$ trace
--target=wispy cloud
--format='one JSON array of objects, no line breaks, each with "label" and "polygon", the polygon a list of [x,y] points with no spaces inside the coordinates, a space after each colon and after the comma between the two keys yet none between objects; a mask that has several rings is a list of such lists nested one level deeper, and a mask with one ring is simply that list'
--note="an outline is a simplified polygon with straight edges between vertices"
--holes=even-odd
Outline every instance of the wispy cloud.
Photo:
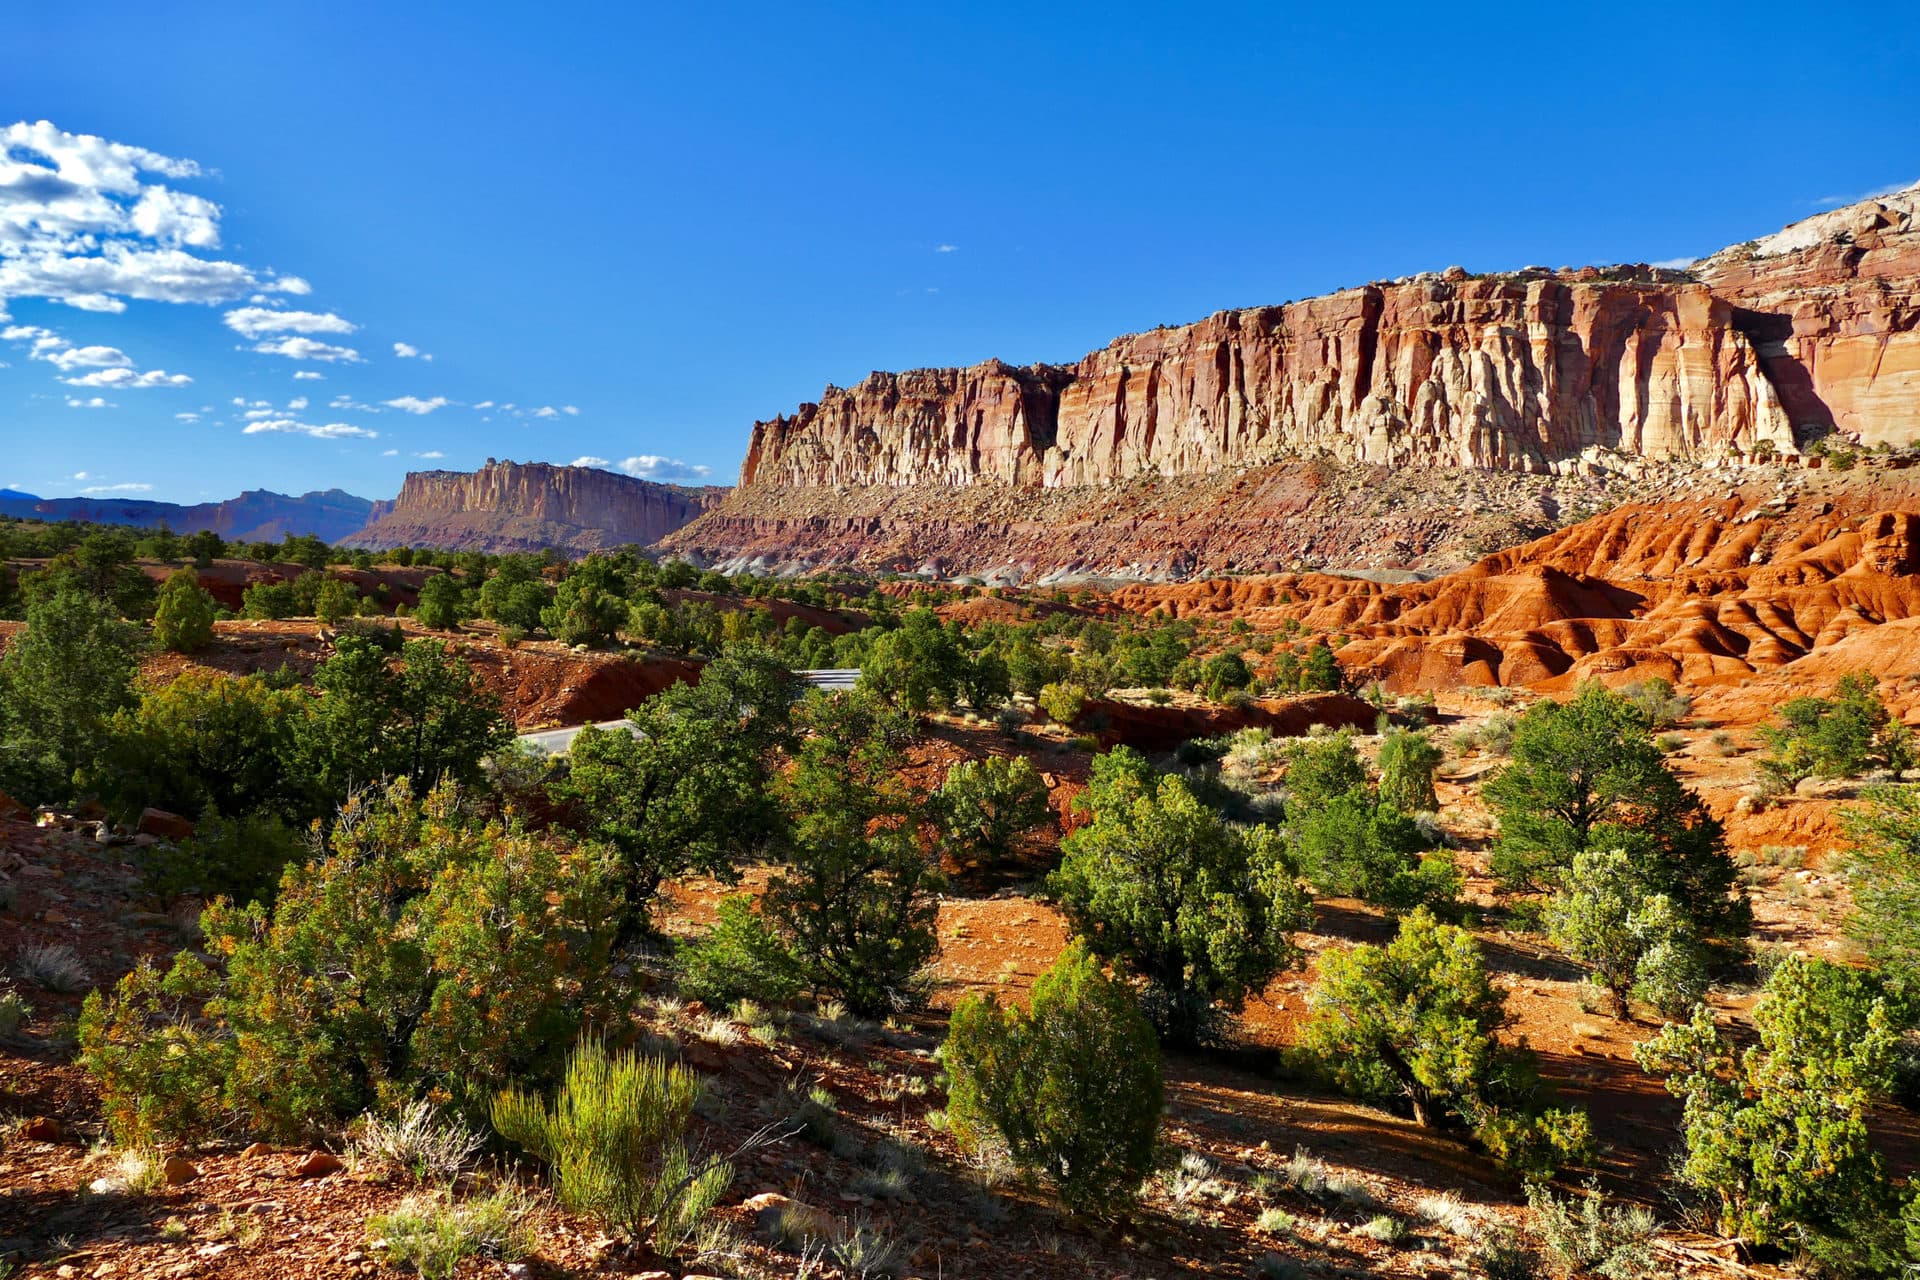
[{"label": "wispy cloud", "polygon": [[123,482],[123,483],[95,485],[83,487],[80,492],[88,494],[127,493],[150,492],[153,488],[153,484],[140,482]]},{"label": "wispy cloud", "polygon": [[76,408],[99,409],[116,407],[103,398],[97,396],[84,399],[70,396],[65,401],[69,407]]},{"label": "wispy cloud", "polygon": [[249,339],[258,339],[268,334],[281,333],[347,335],[355,332],[358,326],[333,313],[295,310],[281,310],[250,306],[226,312],[223,319],[227,327]]},{"label": "wispy cloud", "polygon": [[635,477],[659,481],[690,481],[702,479],[710,475],[711,469],[704,465],[686,463],[681,460],[661,455],[635,455],[622,460],[618,465],[620,470]]},{"label": "wispy cloud", "polygon": [[250,422],[241,432],[246,435],[265,434],[297,434],[319,439],[377,438],[377,432],[354,425],[339,423],[315,425],[284,418]]},{"label": "wispy cloud", "polygon": [[950,243],[941,243],[935,247],[934,252],[941,254],[953,253],[958,251],[958,246]]},{"label": "wispy cloud", "polygon": [[576,467],[599,468],[609,468],[612,464],[610,459],[588,455],[577,458],[567,465]]},{"label": "wispy cloud", "polygon": [[411,344],[403,342],[393,342],[393,354],[400,359],[419,359],[430,362],[434,358],[432,354],[423,352],[417,347]]},{"label": "wispy cloud", "polygon": [[276,341],[263,341],[255,344],[252,350],[259,353],[283,356],[302,361],[355,363],[361,360],[360,354],[352,348],[324,343],[302,336],[289,336]]},{"label": "wispy cloud", "polygon": [[444,397],[436,396],[429,399],[422,399],[409,394],[382,402],[385,406],[418,416],[424,416],[446,406],[451,402]]},{"label": "wispy cloud", "polygon": [[1914,187],[1920,187],[1920,181],[1908,181],[1885,186],[1854,194],[1822,196],[1810,202],[1817,207],[1836,207],[1884,197],[1902,192]]},{"label": "wispy cloud", "polygon": [[68,385],[79,387],[124,389],[145,389],[159,387],[177,387],[192,384],[193,378],[183,374],[169,374],[162,370],[152,370],[138,373],[129,368],[118,367],[98,370],[83,376],[62,379]]},{"label": "wispy cloud", "polygon": [[306,370],[298,370],[293,375],[293,380],[298,381],[317,381],[324,380],[325,375],[318,371]]}]

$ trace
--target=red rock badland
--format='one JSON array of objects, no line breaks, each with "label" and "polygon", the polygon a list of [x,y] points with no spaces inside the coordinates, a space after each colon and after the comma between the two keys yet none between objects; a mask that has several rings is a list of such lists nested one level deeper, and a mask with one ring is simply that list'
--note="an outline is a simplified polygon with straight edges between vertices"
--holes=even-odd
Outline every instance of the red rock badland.
[{"label": "red rock badland", "polygon": [[881,372],[755,427],[737,491],[666,542],[669,547],[732,565],[859,563],[876,567],[1034,576],[1061,570],[1174,577],[1207,570],[1458,565],[1491,525],[1507,525],[1505,541],[1561,523],[1570,508],[1609,506],[1627,497],[1676,496],[1708,467],[1798,456],[1823,437],[1867,446],[1909,443],[1920,426],[1920,186],[1809,219],[1676,271],[1638,266],[1472,276],[1459,268],[1125,337],[1073,364]]}]

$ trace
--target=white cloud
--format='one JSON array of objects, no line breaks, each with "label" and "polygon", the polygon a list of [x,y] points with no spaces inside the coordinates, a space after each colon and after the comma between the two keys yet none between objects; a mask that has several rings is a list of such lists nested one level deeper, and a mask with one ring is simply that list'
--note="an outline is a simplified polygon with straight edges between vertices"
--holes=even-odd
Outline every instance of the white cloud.
[{"label": "white cloud", "polygon": [[209,303],[240,297],[255,290],[303,292],[309,287],[300,278],[263,275],[240,263],[197,256],[220,246],[220,206],[206,197],[177,189],[168,183],[207,177],[197,163],[91,135],[69,133],[46,121],[18,122],[0,129],[0,297],[43,297],[88,310],[114,313],[125,309],[124,299]]},{"label": "white cloud", "polygon": [[357,351],[351,348],[319,342],[309,338],[296,336],[283,338],[273,342],[263,341],[255,344],[252,350],[258,353],[284,356],[296,360],[355,363],[361,358]]},{"label": "white cloud", "polygon": [[291,419],[270,419],[253,422],[243,428],[242,434],[250,435],[267,433],[280,434],[299,434],[321,439],[363,438],[368,439],[377,438],[376,432],[354,425],[339,423],[320,425],[307,424]]},{"label": "white cloud", "polygon": [[324,380],[324,374],[317,371],[301,370],[293,373],[293,379],[297,381],[315,381]]},{"label": "white cloud", "polygon": [[441,459],[446,456],[443,451],[435,450],[427,450],[429,451],[417,452],[412,456],[422,459]]},{"label": "white cloud", "polygon": [[115,407],[103,398],[97,396],[85,399],[70,396],[66,398],[66,403],[69,407],[94,409]]},{"label": "white cloud", "polygon": [[336,409],[347,409],[359,412],[379,414],[383,411],[380,407],[355,401],[350,395],[342,393],[334,397],[329,403],[329,407]]},{"label": "white cloud", "polygon": [[1678,257],[1653,262],[1648,264],[1656,268],[1682,270],[1691,266],[1699,259],[1692,257]]},{"label": "white cloud", "polygon": [[1824,207],[1833,207],[1857,203],[1903,192],[1915,187],[1920,187],[1920,181],[1911,181],[1882,186],[1856,194],[1823,196],[1812,201],[1814,205]]},{"label": "white cloud", "polygon": [[331,312],[324,313],[296,310],[285,311],[268,308],[249,306],[226,312],[223,319],[227,327],[247,338],[258,339],[269,333],[330,334],[341,335],[354,333],[358,326]]},{"label": "white cloud", "polygon": [[569,465],[575,467],[606,468],[612,465],[609,459],[593,456],[583,456],[573,460]]},{"label": "white cloud", "polygon": [[106,368],[130,366],[135,362],[117,347],[97,346],[56,349],[49,354],[38,356],[65,371],[81,368]]},{"label": "white cloud", "polygon": [[75,473],[71,478],[76,481],[83,481],[92,478],[89,472],[83,470]]},{"label": "white cloud", "polygon": [[147,492],[151,491],[154,486],[148,483],[130,482],[89,486],[80,489],[82,493],[91,494]]},{"label": "white cloud", "polygon": [[245,420],[260,420],[274,418],[280,416],[281,411],[269,406],[249,408],[242,415]]},{"label": "white cloud", "polygon": [[543,419],[551,419],[559,416],[559,411],[551,406],[543,406],[530,411],[533,417]]},{"label": "white cloud", "polygon": [[431,353],[424,353],[414,345],[403,342],[394,342],[393,351],[396,357],[406,359],[415,358],[430,362],[434,357]]},{"label": "white cloud", "polygon": [[287,408],[291,411],[299,411],[307,408],[310,402],[308,397],[302,396],[291,399],[288,403]]},{"label": "white cloud", "polygon": [[941,254],[946,254],[958,251],[958,246],[950,243],[941,243],[935,247],[934,252]]},{"label": "white cloud", "polygon": [[184,423],[196,423],[200,420],[201,414],[197,412],[186,411],[188,412],[180,412],[173,415],[175,419]]},{"label": "white cloud", "polygon": [[309,295],[312,291],[312,285],[302,277],[287,275],[280,276],[265,283],[262,287],[270,291],[286,293],[301,296]]},{"label": "white cloud", "polygon": [[415,415],[424,416],[451,403],[444,397],[437,396],[430,399],[422,399],[409,395],[381,402],[386,406]]},{"label": "white cloud", "polygon": [[383,451],[380,456],[385,457],[393,457],[398,456],[399,451],[396,449],[388,449]]},{"label": "white cloud", "polygon": [[95,387],[121,389],[142,389],[158,387],[175,387],[189,385],[193,380],[190,376],[182,374],[169,374],[162,370],[152,370],[140,374],[125,366],[97,370],[84,376],[61,379],[68,385],[78,387]]},{"label": "white cloud", "polygon": [[486,410],[495,407],[494,402],[490,400],[484,400],[471,406],[477,410]]},{"label": "white cloud", "polygon": [[577,406],[571,405],[564,405],[561,411],[570,416],[578,416],[581,412]]},{"label": "white cloud", "polygon": [[704,465],[686,463],[680,460],[660,455],[635,455],[622,460],[618,465],[620,470],[635,477],[659,481],[690,481],[703,479],[710,474],[711,469]]}]

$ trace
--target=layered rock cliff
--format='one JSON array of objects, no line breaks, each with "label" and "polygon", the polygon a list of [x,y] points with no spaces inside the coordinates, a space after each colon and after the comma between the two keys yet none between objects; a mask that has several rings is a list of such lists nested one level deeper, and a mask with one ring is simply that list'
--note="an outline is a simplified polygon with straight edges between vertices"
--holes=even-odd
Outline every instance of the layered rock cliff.
[{"label": "layered rock cliff", "polygon": [[55,521],[67,520],[146,527],[164,525],[181,534],[210,530],[231,541],[277,541],[287,534],[315,536],[333,543],[364,527],[376,503],[336,489],[293,496],[262,490],[245,491],[232,500],[190,505],[135,499],[65,498],[46,499],[11,491],[0,495],[0,515]]},{"label": "layered rock cliff", "polygon": [[594,468],[492,460],[474,472],[434,471],[409,473],[396,500],[374,504],[371,521],[344,544],[376,550],[402,546],[421,546],[500,553],[557,547],[581,552],[633,544],[648,545],[678,529],[715,504],[727,490],[717,487],[687,488],[646,481]]},{"label": "layered rock cliff", "polygon": [[[1014,367],[994,360],[968,368],[879,373],[754,428],[736,496],[669,542],[711,559],[900,564],[903,555],[973,568],[1013,561],[1037,571],[1087,560],[1090,540],[1015,537],[1049,511],[1103,507],[1098,556],[1190,500],[1193,481],[1218,491],[1225,476],[1249,474],[1261,491],[1300,463],[1334,464],[1376,486],[1381,474],[1487,470],[1542,478],[1513,506],[1474,514],[1525,517],[1529,506],[1564,506],[1556,481],[1600,469],[1631,474],[1795,454],[1834,434],[1867,444],[1908,442],[1920,432],[1920,188],[1834,211],[1678,271],[1638,266],[1473,276],[1458,268],[1124,337],[1072,364]],[[1198,556],[1195,540],[1155,547],[1159,563],[1222,569],[1251,549],[1258,563],[1284,563],[1329,540],[1305,527],[1290,543],[1256,520],[1249,537]],[[998,536],[983,489],[1019,493]],[[1219,512],[1223,523],[1254,514],[1241,507]],[[948,492],[932,504],[904,494]]]}]

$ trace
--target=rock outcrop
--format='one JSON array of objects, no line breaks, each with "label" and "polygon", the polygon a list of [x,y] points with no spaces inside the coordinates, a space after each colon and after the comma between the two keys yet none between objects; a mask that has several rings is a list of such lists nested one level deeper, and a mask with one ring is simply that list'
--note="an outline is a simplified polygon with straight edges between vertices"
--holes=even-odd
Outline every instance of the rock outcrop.
[{"label": "rock outcrop", "polygon": [[220,502],[186,505],[137,499],[41,498],[11,490],[0,494],[0,515],[54,521],[66,520],[154,528],[162,524],[181,535],[210,529],[229,541],[278,541],[287,534],[316,536],[327,542],[337,542],[365,525],[375,503],[337,489],[292,496],[264,490],[245,491],[235,498]]},{"label": "rock outcrop", "polygon": [[[1164,520],[1170,483],[1241,473],[1265,480],[1307,462],[1390,472],[1491,471],[1547,478],[1793,456],[1834,432],[1863,444],[1906,443],[1920,434],[1920,187],[1814,218],[1679,271],[1642,266],[1474,275],[1457,268],[1273,307],[1219,313],[1196,323],[1127,336],[1073,364],[1015,367],[994,360],[968,368],[879,373],[754,428],[736,495],[669,543],[714,561],[898,563],[917,554],[971,570],[1015,560],[1042,573],[1084,558],[1085,543],[1062,536],[1033,556],[1012,531],[1063,505],[1081,509],[1107,503],[1102,542],[1120,523]],[[1019,515],[997,539],[990,520],[971,548],[944,532],[988,500],[953,501],[953,490],[1005,490]],[[1191,542],[1161,545],[1162,558],[1225,569],[1247,549],[1210,538],[1215,552],[1201,556]],[[903,490],[947,494],[932,506],[900,498]],[[1061,503],[1045,495],[1085,493],[1084,501]],[[1300,539],[1267,555],[1300,555]],[[1555,498],[1536,484],[1532,501]]]},{"label": "rock outcrop", "polygon": [[727,490],[718,487],[686,488],[646,481],[595,468],[491,460],[474,472],[434,471],[409,473],[396,500],[375,504],[367,526],[344,540],[345,545],[377,550],[409,545],[496,553],[539,550],[551,547],[582,552],[635,544],[650,545],[681,527],[716,503]]}]

